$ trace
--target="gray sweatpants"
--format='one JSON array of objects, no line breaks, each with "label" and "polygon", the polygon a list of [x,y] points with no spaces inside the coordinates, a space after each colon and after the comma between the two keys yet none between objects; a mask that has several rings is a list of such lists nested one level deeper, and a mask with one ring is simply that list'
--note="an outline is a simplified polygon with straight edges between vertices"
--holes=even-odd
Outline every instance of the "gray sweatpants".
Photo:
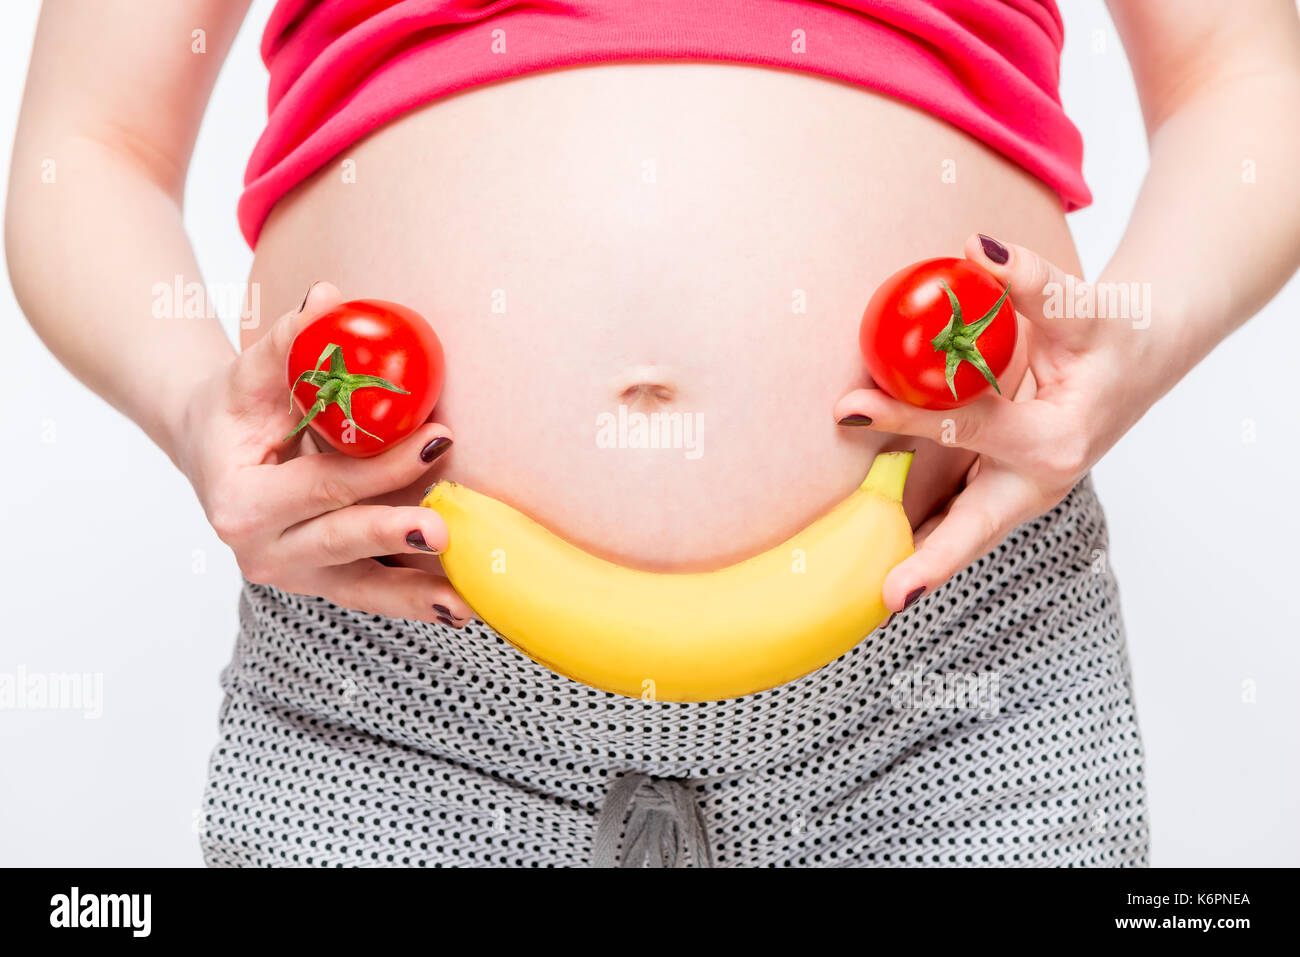
[{"label": "gray sweatpants", "polygon": [[1003,545],[825,668],[790,684],[742,699],[690,704],[647,702],[588,689],[533,663],[480,623],[455,629],[366,615],[268,587],[245,585],[236,650],[221,679],[226,693],[204,801],[203,853],[209,866],[668,865],[1145,866],[1148,840],[1141,749],[1115,581],[1107,564],[1105,518],[1087,478],[1054,511],[1016,530]]}]

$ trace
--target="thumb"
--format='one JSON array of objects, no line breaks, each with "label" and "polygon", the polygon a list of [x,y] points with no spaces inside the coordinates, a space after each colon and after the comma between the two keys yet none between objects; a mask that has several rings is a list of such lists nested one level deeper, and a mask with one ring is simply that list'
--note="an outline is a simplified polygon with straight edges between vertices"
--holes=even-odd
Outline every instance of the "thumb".
[{"label": "thumb", "polygon": [[299,308],[280,317],[269,330],[242,352],[235,366],[232,385],[235,401],[245,409],[260,407],[270,400],[277,403],[289,414],[289,386],[287,378],[287,366],[289,350],[298,333],[313,320],[343,302],[342,295],[336,287],[326,281],[311,284]]},{"label": "thumb", "polygon": [[1082,292],[1087,290],[1087,284],[1028,248],[1000,241],[984,234],[974,234],[966,240],[964,251],[967,258],[987,270],[1002,284],[1009,286],[1011,299],[1016,311],[1040,331],[1053,338],[1077,342],[1089,335],[1090,325],[1087,320],[1076,319],[1074,310],[1065,308],[1067,300],[1071,302]]}]

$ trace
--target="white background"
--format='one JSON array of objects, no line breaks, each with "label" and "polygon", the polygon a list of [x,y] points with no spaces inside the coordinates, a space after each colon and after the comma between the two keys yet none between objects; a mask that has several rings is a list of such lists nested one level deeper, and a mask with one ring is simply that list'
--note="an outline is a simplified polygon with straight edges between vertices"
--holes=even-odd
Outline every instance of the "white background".
[{"label": "white background", "polygon": [[[0,584],[0,671],[98,672],[104,677],[104,715],[98,721],[59,711],[0,711],[0,865],[200,865],[195,827],[220,698],[216,675],[229,656],[236,628],[237,568],[207,525],[187,483],[138,430],[77,383],[45,351],[20,315],[5,277],[0,283],[5,375],[0,390]],[[1300,589],[1297,426],[1296,314],[1300,309],[1300,282],[1294,281],[1268,308],[1222,346],[1139,424],[1096,468],[1096,481],[1111,522],[1112,561],[1120,580],[1146,751],[1154,865],[1300,865],[1297,739],[1300,728]],[[1069,218],[1088,276],[1095,276],[1117,244],[1145,167],[1145,145],[1138,107],[1121,46],[1100,0],[1068,0],[1062,96],[1087,145],[1085,171],[1097,203]],[[233,216],[244,163],[264,120],[265,80],[256,45],[271,2],[256,0],[209,107],[190,176],[186,220],[208,283],[242,283],[251,260]],[[0,142],[11,143],[37,10],[35,0],[8,0],[0,40]],[[1296,174],[1289,170],[1259,170],[1260,177]]]}]

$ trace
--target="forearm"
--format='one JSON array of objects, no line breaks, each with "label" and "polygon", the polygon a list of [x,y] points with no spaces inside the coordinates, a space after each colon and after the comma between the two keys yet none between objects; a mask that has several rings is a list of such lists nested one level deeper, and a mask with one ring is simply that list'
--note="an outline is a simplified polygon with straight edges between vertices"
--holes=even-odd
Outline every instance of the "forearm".
[{"label": "forearm", "polygon": [[1131,344],[1158,395],[1163,394],[1233,330],[1260,309],[1300,266],[1300,183],[1293,170],[1300,151],[1300,133],[1293,120],[1300,112],[1300,70],[1292,68],[1214,80],[1163,119],[1150,135],[1150,167],[1123,240],[1098,281],[1109,283],[1135,283],[1149,294],[1150,316],[1132,318]]},{"label": "forearm", "polygon": [[158,283],[174,289],[179,276],[183,285],[202,281],[176,199],[150,175],[144,165],[118,147],[79,136],[44,138],[36,132],[18,137],[6,213],[6,246],[13,287],[21,307],[44,342],[73,374],[134,421],[174,460],[184,398],[193,387],[235,354],[215,317],[185,318],[184,304],[158,297]]}]

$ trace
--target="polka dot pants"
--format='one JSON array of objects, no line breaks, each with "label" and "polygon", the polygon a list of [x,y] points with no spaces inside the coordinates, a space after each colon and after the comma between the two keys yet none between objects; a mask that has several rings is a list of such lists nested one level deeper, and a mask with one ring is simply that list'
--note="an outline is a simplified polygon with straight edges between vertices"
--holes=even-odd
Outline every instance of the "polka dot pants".
[{"label": "polka dot pants", "polygon": [[[1149,853],[1141,749],[1115,581],[1106,562],[1106,523],[1087,478],[1054,511],[1016,530],[1002,546],[823,669],[790,684],[742,699],[690,704],[647,702],[592,690],[537,666],[480,623],[461,630],[370,616],[264,586],[245,585],[235,654],[221,677],[226,692],[204,800],[203,853],[209,866],[587,866],[610,785],[630,775],[646,776],[646,787],[620,789],[618,818],[603,822],[601,854],[625,866],[710,863],[714,866],[1143,866]],[[637,840],[619,838],[623,808],[652,785],[679,817],[646,827],[658,812],[642,810]],[[695,821],[681,821],[682,807],[694,807]]]}]

